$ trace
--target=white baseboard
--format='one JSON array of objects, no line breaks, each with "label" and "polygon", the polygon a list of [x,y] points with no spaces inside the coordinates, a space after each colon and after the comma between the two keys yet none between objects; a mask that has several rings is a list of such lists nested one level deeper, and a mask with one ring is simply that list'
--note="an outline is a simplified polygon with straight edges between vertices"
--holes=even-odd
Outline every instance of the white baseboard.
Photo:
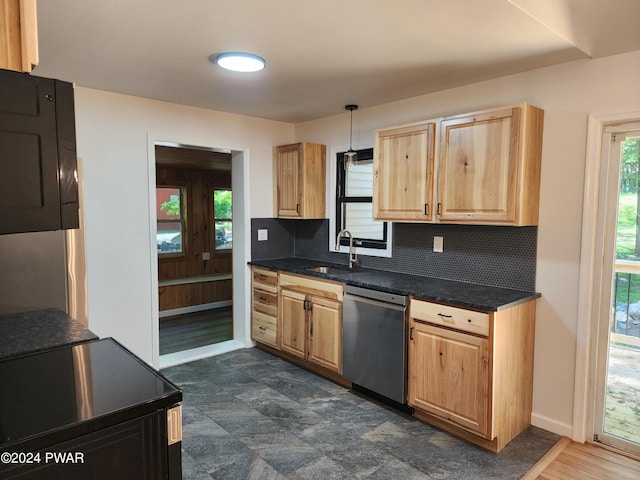
[{"label": "white baseboard", "polygon": [[537,413],[532,413],[531,418],[531,423],[535,426],[559,435],[565,436],[571,438],[573,430],[572,425],[566,423],[560,422],[556,420]]},{"label": "white baseboard", "polygon": [[217,308],[227,307],[232,305],[232,300],[228,300],[226,301],[214,302],[212,303],[196,305],[168,310],[162,311],[159,312],[159,318],[164,318],[169,316],[180,315],[189,313],[193,313]]}]

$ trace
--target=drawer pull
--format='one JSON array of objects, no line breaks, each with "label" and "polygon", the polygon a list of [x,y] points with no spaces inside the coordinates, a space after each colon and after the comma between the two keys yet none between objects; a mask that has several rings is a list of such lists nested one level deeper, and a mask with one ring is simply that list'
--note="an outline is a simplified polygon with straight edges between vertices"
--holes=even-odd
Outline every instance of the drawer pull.
[{"label": "drawer pull", "polygon": [[265,302],[267,301],[267,298],[263,296],[260,296],[259,299],[260,301]]},{"label": "drawer pull", "polygon": [[260,326],[259,329],[265,331],[267,330],[266,327]]},{"label": "drawer pull", "polygon": [[442,318],[448,318],[448,319],[452,318],[452,315],[442,314],[444,313],[438,313],[437,315]]}]

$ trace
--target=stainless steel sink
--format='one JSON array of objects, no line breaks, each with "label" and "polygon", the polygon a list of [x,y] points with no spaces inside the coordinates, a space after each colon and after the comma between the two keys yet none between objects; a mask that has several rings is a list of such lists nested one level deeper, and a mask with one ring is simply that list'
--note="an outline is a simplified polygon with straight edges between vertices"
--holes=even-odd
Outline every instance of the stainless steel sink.
[{"label": "stainless steel sink", "polygon": [[336,268],[332,267],[324,266],[319,266],[317,267],[308,268],[309,271],[312,271],[320,273],[339,275],[344,274],[349,274],[354,272],[352,270]]}]

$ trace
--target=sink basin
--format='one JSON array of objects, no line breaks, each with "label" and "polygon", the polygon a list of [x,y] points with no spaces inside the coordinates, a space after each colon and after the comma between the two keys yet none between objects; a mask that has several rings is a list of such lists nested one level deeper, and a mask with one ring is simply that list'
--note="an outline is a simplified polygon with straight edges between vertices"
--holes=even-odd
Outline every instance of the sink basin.
[{"label": "sink basin", "polygon": [[344,269],[325,266],[318,266],[320,267],[316,267],[308,268],[309,271],[312,271],[320,273],[340,275],[341,274],[348,274],[353,273],[353,271],[348,269]]}]

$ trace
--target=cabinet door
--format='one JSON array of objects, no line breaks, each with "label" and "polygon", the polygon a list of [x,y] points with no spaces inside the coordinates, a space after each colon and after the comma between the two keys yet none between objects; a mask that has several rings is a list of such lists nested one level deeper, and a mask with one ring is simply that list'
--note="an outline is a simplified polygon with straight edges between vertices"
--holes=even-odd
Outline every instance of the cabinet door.
[{"label": "cabinet door", "polygon": [[0,211],[0,233],[12,233],[38,231],[47,231],[78,227],[78,206],[73,89],[71,84],[9,71],[0,70],[0,172],[0,189],[3,195],[3,207]]},{"label": "cabinet door", "polygon": [[316,296],[309,296],[311,311],[309,317],[309,356],[308,360],[338,373],[342,373],[342,304],[338,301]]},{"label": "cabinet door", "polygon": [[439,203],[438,208],[441,221],[480,223],[514,223],[516,219],[516,195],[518,168],[520,118],[520,108],[516,107],[442,121],[442,152],[439,165]]},{"label": "cabinet door", "polygon": [[277,211],[278,217],[303,217],[303,210],[301,177],[302,171],[302,144],[294,144],[277,147],[275,155],[277,174]]},{"label": "cabinet door", "polygon": [[306,359],[306,346],[307,342],[306,337],[307,333],[306,324],[306,295],[296,291],[283,288],[280,293],[281,337],[281,350],[297,356]]},{"label": "cabinet door", "polygon": [[411,319],[410,325],[409,360],[409,380],[408,384],[409,404],[478,433],[490,439],[489,384],[489,374],[488,339],[417,322]]},{"label": "cabinet door", "polygon": [[434,150],[434,142],[435,123],[425,123],[417,125],[402,127],[376,132],[376,143],[374,155],[374,185],[373,202],[374,218],[381,220],[399,220],[428,221],[433,218]]},{"label": "cabinet door", "polygon": [[59,194],[55,97],[54,81],[11,72],[3,72],[0,78],[0,168],[2,172],[0,176],[0,190],[3,194],[3,207],[0,216],[0,233],[5,233],[60,229],[60,198]]}]

